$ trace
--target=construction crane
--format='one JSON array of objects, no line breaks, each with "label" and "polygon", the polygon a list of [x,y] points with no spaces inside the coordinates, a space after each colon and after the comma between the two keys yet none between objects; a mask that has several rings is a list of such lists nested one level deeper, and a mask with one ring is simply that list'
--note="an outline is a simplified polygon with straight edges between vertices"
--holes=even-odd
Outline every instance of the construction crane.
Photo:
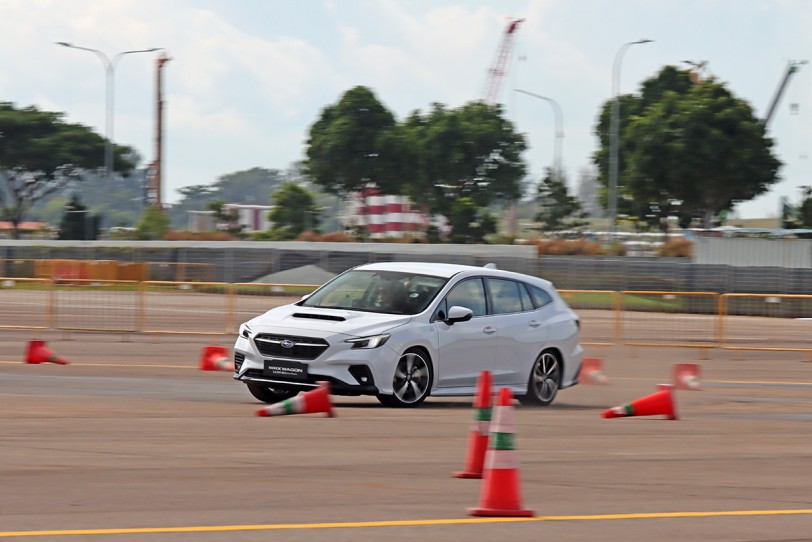
[{"label": "construction crane", "polygon": [[789,61],[787,67],[786,71],[767,110],[767,112],[762,122],[766,127],[769,123],[781,98],[792,75],[800,69],[800,66],[806,64],[806,60],[802,61]]},{"label": "construction crane", "polygon": [[507,68],[508,62],[512,48],[514,35],[517,30],[519,25],[525,19],[511,19],[508,24],[501,40],[495,57],[492,64],[488,70],[484,93],[484,101],[489,104],[494,104],[498,99],[501,87],[502,79],[507,72]]}]

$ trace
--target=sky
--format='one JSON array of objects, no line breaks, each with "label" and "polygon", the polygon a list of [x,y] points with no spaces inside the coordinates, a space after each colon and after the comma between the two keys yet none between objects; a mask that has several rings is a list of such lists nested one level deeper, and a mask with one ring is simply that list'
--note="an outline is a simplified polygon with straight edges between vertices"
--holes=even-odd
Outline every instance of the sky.
[{"label": "sky", "polygon": [[[80,123],[106,135],[106,71],[95,53],[55,45],[60,41],[101,51],[111,60],[118,52],[159,47],[172,59],[163,67],[164,131],[164,202],[178,201],[177,188],[215,183],[221,176],[256,167],[284,170],[304,158],[308,131],[324,109],[356,85],[368,86],[399,121],[416,110],[427,111],[435,101],[454,108],[484,97],[486,79],[509,19],[522,18],[498,95],[508,117],[527,138],[526,158],[531,178],[538,179],[554,160],[556,126],[552,103],[516,92],[516,88],[553,99],[562,112],[561,162],[574,191],[580,171],[589,166],[598,143],[593,130],[602,104],[612,96],[613,64],[623,44],[646,38],[654,42],[627,47],[620,63],[619,91],[630,94],[667,64],[686,68],[684,61],[707,61],[707,71],[763,117],[790,61],[812,60],[812,0],[170,0],[0,0],[0,101],[65,113],[66,121]],[[783,163],[780,182],[759,198],[736,206],[734,217],[748,218],[777,217],[781,195],[797,204],[800,186],[812,185],[812,62],[793,75],[768,130],[777,156]],[[155,158],[157,52],[122,55],[114,68],[113,141],[134,147],[147,163]]]}]

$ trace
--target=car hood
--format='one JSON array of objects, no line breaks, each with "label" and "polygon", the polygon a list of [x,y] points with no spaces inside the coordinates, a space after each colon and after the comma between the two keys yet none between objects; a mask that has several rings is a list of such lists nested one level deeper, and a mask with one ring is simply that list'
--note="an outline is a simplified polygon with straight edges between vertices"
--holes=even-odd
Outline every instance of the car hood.
[{"label": "car hood", "polygon": [[406,323],[413,317],[405,315],[396,315],[332,309],[301,307],[294,305],[287,305],[272,309],[263,314],[256,317],[246,323],[254,333],[263,332],[271,332],[283,330],[290,333],[314,333],[321,336],[326,336],[332,334],[342,334],[355,337],[375,335]]}]

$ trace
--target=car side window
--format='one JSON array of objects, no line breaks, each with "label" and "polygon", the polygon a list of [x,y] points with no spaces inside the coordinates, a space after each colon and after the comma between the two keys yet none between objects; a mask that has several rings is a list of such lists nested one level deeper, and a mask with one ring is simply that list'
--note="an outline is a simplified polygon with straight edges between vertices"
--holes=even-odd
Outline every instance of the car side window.
[{"label": "car side window", "polygon": [[487,307],[484,286],[480,278],[463,280],[453,287],[446,297],[445,303],[448,309],[453,306],[460,306],[472,309],[474,317],[486,315]]},{"label": "car side window", "polygon": [[488,287],[491,295],[492,305],[492,314],[504,314],[522,312],[522,303],[519,291],[519,285],[516,281],[492,278],[488,279]]},{"label": "car side window", "polygon": [[552,302],[552,298],[550,294],[537,286],[527,285],[534,304],[536,308],[540,308]]},{"label": "car side window", "polygon": [[529,311],[535,308],[527,289],[527,285],[523,283],[519,283],[519,294],[521,299],[522,307],[522,311]]}]

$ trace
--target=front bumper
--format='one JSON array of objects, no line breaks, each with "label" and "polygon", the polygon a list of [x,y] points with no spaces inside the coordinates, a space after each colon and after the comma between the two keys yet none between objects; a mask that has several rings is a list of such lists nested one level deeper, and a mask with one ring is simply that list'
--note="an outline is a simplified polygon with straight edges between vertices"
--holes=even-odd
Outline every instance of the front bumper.
[{"label": "front bumper", "polygon": [[[325,381],[329,383],[331,393],[337,395],[376,395],[392,391],[381,389],[381,383],[392,382],[393,361],[396,357],[396,353],[385,345],[374,349],[354,349],[340,340],[327,338],[330,346],[315,359],[309,360],[276,356],[265,356],[259,352],[253,341],[240,336],[234,345],[235,365],[234,379],[246,383],[264,384],[275,389],[297,391],[308,391],[316,388],[319,382]],[[303,379],[289,379],[283,376],[274,376],[265,374],[264,367],[266,359],[298,362],[307,365],[307,376]]]}]

